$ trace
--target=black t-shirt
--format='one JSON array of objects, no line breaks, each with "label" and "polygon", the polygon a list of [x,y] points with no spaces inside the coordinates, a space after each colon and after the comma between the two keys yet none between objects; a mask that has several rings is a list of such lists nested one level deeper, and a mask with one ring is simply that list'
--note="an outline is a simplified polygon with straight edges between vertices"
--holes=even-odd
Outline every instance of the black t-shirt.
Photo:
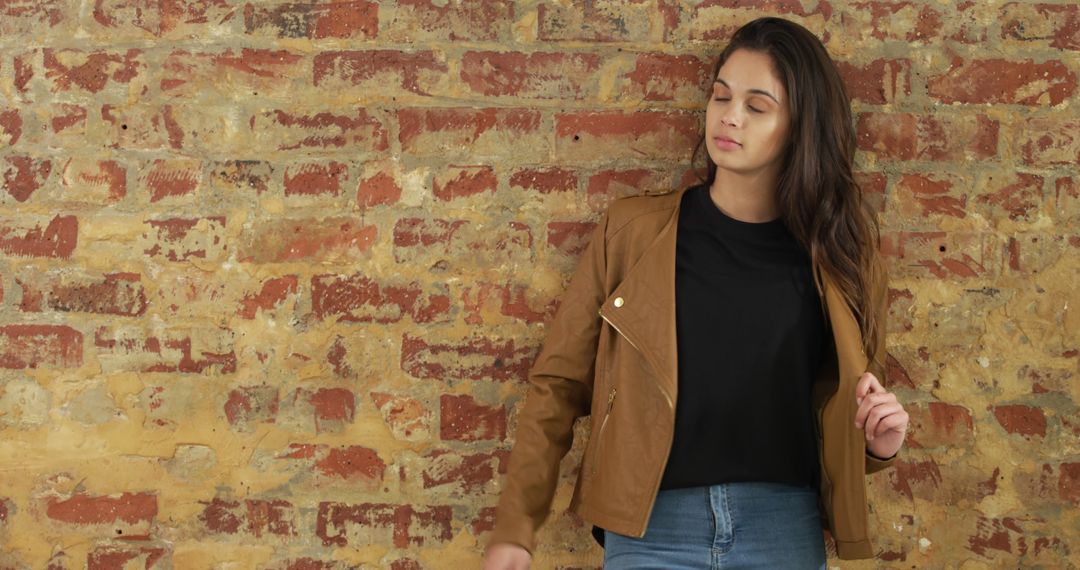
[{"label": "black t-shirt", "polygon": [[811,387],[820,364],[827,331],[825,318],[812,279],[810,257],[780,219],[759,223],[743,222],[727,216],[711,199],[707,185],[699,185],[684,192],[678,221],[676,268],[676,307],[678,355],[678,386],[673,447],[660,485],[661,489],[709,485],[734,481],[765,481],[817,486],[818,482],[818,453],[810,401]]}]

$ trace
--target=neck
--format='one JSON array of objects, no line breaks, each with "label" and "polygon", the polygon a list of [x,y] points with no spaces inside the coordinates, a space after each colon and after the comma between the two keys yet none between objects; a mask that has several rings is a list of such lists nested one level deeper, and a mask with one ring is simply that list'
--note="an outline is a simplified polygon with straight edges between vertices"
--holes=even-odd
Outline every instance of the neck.
[{"label": "neck", "polygon": [[748,174],[739,173],[724,169],[717,168],[716,177],[709,191],[711,198],[724,213],[737,220],[754,223],[764,222],[776,219],[780,214],[776,199],[776,174],[763,174],[759,172]]}]

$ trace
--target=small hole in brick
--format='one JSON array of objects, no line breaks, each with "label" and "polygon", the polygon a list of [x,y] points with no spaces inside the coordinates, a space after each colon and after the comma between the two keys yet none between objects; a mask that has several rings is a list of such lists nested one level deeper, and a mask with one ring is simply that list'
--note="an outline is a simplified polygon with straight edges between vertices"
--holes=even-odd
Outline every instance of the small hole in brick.
[{"label": "small hole in brick", "polygon": [[939,246],[939,251],[941,252],[945,252],[946,248],[944,245],[940,245],[942,246]]}]

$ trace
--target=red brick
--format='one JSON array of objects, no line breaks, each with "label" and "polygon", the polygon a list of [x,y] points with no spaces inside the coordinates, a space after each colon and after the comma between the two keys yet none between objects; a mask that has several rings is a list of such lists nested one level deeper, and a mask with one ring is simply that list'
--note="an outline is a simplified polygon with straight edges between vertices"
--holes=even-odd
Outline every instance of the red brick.
[{"label": "red brick", "polygon": [[533,237],[531,228],[524,223],[513,221],[500,225],[473,225],[465,220],[427,219],[421,218],[398,218],[394,228],[394,257],[396,262],[445,270],[453,264],[454,267],[471,266],[485,272],[502,264],[520,264],[531,263],[533,256]]},{"label": "red brick", "polygon": [[903,1],[897,2],[875,1],[873,2],[856,2],[848,5],[841,15],[841,24],[844,30],[856,36],[869,37],[879,41],[892,40],[914,43],[922,43],[939,37],[942,26],[942,13],[929,6]]},{"label": "red brick", "polygon": [[1054,60],[1038,63],[1032,60],[1014,61],[1001,59],[969,60],[955,57],[947,73],[927,79],[928,94],[935,99],[947,103],[1001,103],[1045,106],[1058,104],[1074,96],[1077,86],[1077,76],[1061,61]]},{"label": "red brick", "polygon": [[333,365],[334,374],[341,378],[356,378],[356,371],[351,367],[347,359],[349,351],[344,340],[341,336],[336,336],[334,341],[327,353],[327,361]]},{"label": "red brick", "polygon": [[124,93],[133,80],[146,81],[139,76],[146,73],[147,66],[141,49],[129,49],[123,52],[102,50],[90,52],[73,49],[61,49],[43,48],[43,65],[46,80],[50,83],[50,91],[54,92],[83,91],[94,94],[99,93],[111,86],[116,93]]},{"label": "red brick", "polygon": [[1080,50],[1080,4],[1035,4],[1016,2],[1011,2],[1001,6],[1000,27],[1000,38],[1008,40],[1014,40],[1028,44],[1060,50]]},{"label": "red brick", "polygon": [[376,407],[382,415],[384,421],[396,439],[408,441],[426,441],[429,437],[432,420],[432,414],[420,400],[408,396],[372,391],[370,395]]},{"label": "red brick", "polygon": [[46,107],[47,117],[42,118],[41,123],[47,123],[51,140],[50,146],[58,147],[75,146],[87,136],[87,124],[89,113],[85,106],[65,103],[54,103]]},{"label": "red brick", "polygon": [[171,197],[181,197],[195,194],[201,184],[201,176],[202,163],[196,160],[182,159],[157,159],[151,165],[147,172],[140,177],[140,184],[146,187],[149,192],[149,201],[153,203]]},{"label": "red brick", "polygon": [[514,339],[495,341],[480,336],[461,339],[455,342],[430,342],[424,338],[406,333],[402,339],[401,358],[401,368],[415,378],[449,381],[460,379],[504,381],[513,380],[524,382],[536,352],[533,347],[517,345]]},{"label": "red brick", "polygon": [[693,55],[681,55],[658,53],[643,53],[636,56],[634,69],[624,74],[625,86],[620,89],[619,98],[634,101],[676,101],[699,104],[704,101],[703,89],[710,88],[712,64]]},{"label": "red brick", "polygon": [[612,201],[618,198],[671,190],[672,184],[670,173],[652,169],[638,168],[629,169],[610,169],[597,172],[589,177],[586,184],[587,199],[590,209],[595,212],[602,212],[606,210]]},{"label": "red brick", "polygon": [[1017,145],[1020,149],[1023,160],[1026,164],[1043,166],[1050,165],[1074,165],[1080,162],[1080,127],[1080,119],[1064,117],[1059,115],[1044,115],[1029,118],[1027,121],[1020,123],[1020,132],[1016,139]]},{"label": "red brick", "polygon": [[1007,218],[1014,221],[1035,222],[1039,217],[1041,206],[1044,202],[1043,193],[1044,180],[1041,176],[1025,173],[1009,173],[995,177],[991,176],[981,185],[980,192],[971,202],[984,211],[983,218],[990,220]]},{"label": "red brick", "polygon": [[621,0],[599,4],[590,2],[557,4],[541,3],[537,10],[537,22],[538,38],[545,42],[577,41],[600,42],[646,42],[655,41],[653,33],[654,26],[664,26],[660,30],[665,38],[673,26],[671,21],[655,3],[638,0]]},{"label": "red brick", "polygon": [[50,160],[44,159],[35,159],[29,156],[9,156],[5,158],[7,164],[0,175],[0,188],[18,202],[26,202],[32,195],[46,184],[52,171],[52,164]]},{"label": "red brick", "polygon": [[897,59],[878,59],[859,65],[845,61],[837,61],[837,67],[844,82],[850,99],[876,105],[892,103],[905,98],[911,93],[911,64],[909,60]]},{"label": "red brick", "polygon": [[142,252],[151,257],[160,257],[176,262],[195,258],[211,260],[217,260],[224,257],[226,248],[225,235],[226,218],[222,216],[212,216],[201,218],[178,218],[151,220],[145,222],[149,227],[143,238],[150,246]]},{"label": "red brick", "polygon": [[[706,17],[701,11],[726,13],[730,10],[738,10],[742,17],[738,24],[723,25],[719,27],[697,30],[692,34],[691,39],[709,41],[721,41],[726,43],[741,24],[765,14],[784,17],[797,16],[796,20],[803,19],[811,20],[819,19],[827,21],[831,19],[833,14],[831,4],[827,1],[819,1],[808,5],[800,0],[704,0],[694,6],[691,16],[691,22]],[[821,38],[824,42],[828,42],[829,34],[827,25]]]},{"label": "red brick", "polygon": [[1000,405],[991,407],[997,422],[1009,433],[1025,436],[1035,436],[1046,437],[1046,417],[1041,409],[1025,405]]},{"label": "red brick", "polygon": [[511,174],[508,185],[512,188],[520,188],[546,195],[555,192],[574,192],[578,186],[578,177],[576,172],[572,170],[558,167],[538,167],[536,168],[523,168],[515,171]]},{"label": "red brick", "polygon": [[359,478],[376,481],[382,481],[387,465],[379,456],[376,450],[361,446],[348,446],[346,447],[333,447],[326,450],[325,455],[316,460],[316,468],[325,476],[350,480]]},{"label": "red brick", "polygon": [[[4,109],[0,108],[0,146],[15,146],[22,136],[23,130],[23,120],[21,115],[19,109],[15,108]],[[0,69],[2,69],[2,64],[0,64]]]},{"label": "red brick", "polygon": [[467,442],[491,440],[502,441],[506,436],[507,413],[505,408],[501,405],[487,406],[479,403],[470,395],[443,394],[440,398],[440,439],[447,441],[463,441]]},{"label": "red brick", "polygon": [[991,234],[931,231],[919,232],[882,232],[882,251],[885,256],[895,258],[902,263],[894,264],[898,276],[936,277],[942,279],[959,279],[997,276],[1001,271],[1001,248],[998,238]]},{"label": "red brick", "polygon": [[329,38],[361,40],[376,38],[379,29],[378,2],[366,0],[347,0],[325,3],[296,3],[273,6],[264,6],[257,3],[245,3],[244,8],[244,27],[247,34],[258,33],[263,29],[270,29],[275,36],[282,38],[299,38],[315,40]]},{"label": "red brick", "polygon": [[456,496],[462,493],[467,494],[482,493],[492,481],[496,480],[498,474],[505,474],[509,455],[509,451],[497,451],[490,453],[481,453],[461,454],[447,450],[435,450],[424,457],[430,464],[422,471],[423,489],[435,489],[441,492],[446,486]]},{"label": "red brick", "polygon": [[492,153],[506,153],[509,142],[526,144],[541,140],[542,115],[539,111],[531,110],[496,108],[473,109],[467,108],[424,108],[420,109],[399,109],[396,114],[399,127],[399,140],[402,153],[417,156],[443,157],[450,153],[463,154],[462,149],[483,150]]},{"label": "red brick", "polygon": [[521,285],[499,285],[487,282],[482,282],[474,286],[467,286],[462,293],[462,302],[464,310],[467,314],[464,321],[468,324],[473,325],[484,324],[485,309],[488,305],[495,304],[499,306],[497,310],[499,314],[531,323],[547,322],[553,317],[558,305],[557,300],[550,300],[543,306],[536,308],[530,305],[528,297],[529,289]]},{"label": "red brick", "polygon": [[171,559],[172,549],[168,543],[153,541],[140,540],[135,541],[115,542],[96,545],[90,551],[87,557],[86,570],[125,570],[131,568],[136,568],[150,570],[163,570],[173,567]]},{"label": "red brick", "polygon": [[568,113],[558,113],[554,116],[556,133],[556,160],[573,164],[598,160],[609,161],[621,159],[636,160],[650,159],[683,161],[691,156],[700,134],[699,117],[695,114],[673,111],[577,111]]},{"label": "red brick", "polygon": [[991,158],[997,155],[999,123],[983,115],[959,116],[941,116],[864,112],[857,117],[857,145],[859,150],[874,153],[879,159],[892,160],[913,160],[954,161]]},{"label": "red brick", "polygon": [[82,278],[74,279],[66,277],[66,273],[59,275],[51,275],[45,279],[30,280],[25,281],[16,278],[16,282],[23,287],[23,302],[21,309],[25,311],[41,311],[43,306],[52,310],[64,312],[80,312],[126,316],[140,316],[146,312],[148,302],[145,289],[142,284],[140,275],[133,273],[113,273],[104,275],[103,280]]},{"label": "red brick", "polygon": [[951,16],[944,24],[943,33],[946,39],[964,44],[973,45],[986,44],[988,37],[988,28],[993,22],[985,17],[985,3],[969,0],[960,0],[953,9]]},{"label": "red brick", "polygon": [[61,26],[71,19],[70,8],[64,0],[39,0],[32,2],[5,2],[0,5],[0,37],[17,37],[21,35],[30,35],[43,29],[47,29]]},{"label": "red brick", "polygon": [[419,95],[429,95],[426,77],[432,75],[445,75],[448,70],[448,65],[431,50],[410,52],[389,49],[385,50],[322,51],[314,58],[314,87],[329,87],[352,86],[379,89],[385,93],[400,90]]},{"label": "red brick", "polygon": [[436,0],[399,0],[393,18],[381,32],[380,36],[392,38],[405,37],[414,42],[421,41],[494,41],[507,36],[514,21],[514,3],[509,0],[489,0],[473,2],[440,2]]},{"label": "red brick", "polygon": [[[977,518],[975,533],[968,536],[967,549],[982,557],[991,558],[997,556],[986,551],[993,550],[1005,553],[1024,554],[1027,548],[1023,540],[1024,530],[1016,519],[1011,517],[993,518],[988,518],[980,514]],[[1014,552],[1012,544],[1014,534],[1018,535],[1018,550]]]},{"label": "red brick", "polygon": [[95,199],[105,203],[114,203],[123,199],[127,194],[126,168],[119,162],[114,160],[96,160],[84,161],[75,159],[67,162],[63,165],[62,181],[65,198],[74,197]]},{"label": "red brick", "polygon": [[968,195],[965,191],[964,179],[954,175],[934,173],[930,174],[903,174],[894,187],[894,197],[899,214],[907,218],[936,219],[940,217],[964,218],[967,214]]},{"label": "red brick", "polygon": [[[99,135],[105,142],[103,146],[112,149],[156,151],[185,151],[192,140],[197,140],[200,135],[209,136],[219,129],[217,121],[207,122],[202,124],[192,121],[193,117],[205,115],[206,111],[205,107],[192,108],[183,104],[155,104],[147,102],[127,103],[121,104],[104,103],[101,107],[101,121],[104,127]],[[193,138],[187,139],[188,133]]]},{"label": "red brick", "polygon": [[215,497],[209,501],[199,501],[205,506],[199,517],[200,521],[210,533],[221,534],[236,534],[241,531],[258,538],[265,534],[279,536],[296,536],[294,521],[297,515],[291,502],[279,499],[247,499],[243,501],[230,501]]},{"label": "red brick", "polygon": [[60,258],[69,258],[77,245],[78,231],[78,219],[74,216],[61,216],[57,215],[47,222],[44,228],[40,222],[36,223],[22,219],[18,221],[0,220],[0,252],[10,255],[18,256]]},{"label": "red brick", "polygon": [[310,402],[313,408],[317,431],[323,431],[328,428],[341,426],[352,423],[355,415],[356,399],[352,392],[343,388],[320,388],[310,395]]},{"label": "red brick", "polygon": [[324,501],[320,502],[316,527],[316,534],[325,546],[345,547],[350,545],[357,546],[367,544],[390,544],[399,549],[428,546],[449,542],[453,536],[451,524],[454,518],[451,506],[429,506],[425,508],[418,508],[411,505],[401,505],[382,503],[363,503],[354,505]]},{"label": "red brick", "polygon": [[923,499],[933,496],[932,491],[937,489],[942,484],[942,475],[938,465],[934,460],[930,459],[925,461],[897,461],[891,487],[898,493],[906,497],[909,501],[914,499],[917,491],[918,498]]},{"label": "red brick", "polygon": [[[16,90],[25,95],[29,90],[29,84],[35,74],[35,67],[34,62],[37,58],[38,50],[31,50],[29,51],[15,54],[13,61],[13,83]],[[61,3],[56,0],[45,0],[54,5]],[[5,19],[0,19],[0,26],[4,23]]]},{"label": "red brick", "polygon": [[484,507],[478,510],[477,516],[470,522],[470,527],[474,535],[479,535],[480,533],[490,531],[494,529],[496,507]]},{"label": "red brick", "polygon": [[234,426],[240,426],[256,422],[275,423],[279,404],[277,387],[269,385],[256,385],[243,387],[231,390],[228,399],[224,405],[224,412],[229,423]]},{"label": "red brick", "polygon": [[853,173],[855,182],[858,185],[863,198],[871,207],[872,211],[880,213],[884,212],[886,203],[885,193],[888,184],[888,180],[885,174],[878,172],[871,172],[857,171]]},{"label": "red brick", "polygon": [[83,354],[83,334],[71,327],[60,325],[13,324],[0,326],[0,368],[19,369],[47,367],[66,368],[75,368],[82,365]]},{"label": "red brick", "polygon": [[913,448],[932,448],[945,446],[954,447],[969,447],[974,440],[972,411],[963,406],[939,402],[928,402],[930,403],[905,406],[909,414],[909,430],[906,443]]},{"label": "red brick", "polygon": [[[362,108],[355,108],[346,113],[336,113],[324,111],[313,114],[299,114],[286,109],[263,111],[251,116],[248,122],[253,135],[273,140],[272,148],[279,151],[290,151],[302,149],[347,149],[351,151],[378,153],[388,150],[389,141],[386,127],[380,119]],[[328,184],[337,187],[347,179],[346,165],[331,160],[327,166],[301,164],[299,187],[289,190],[288,175],[294,168],[289,168],[286,175],[286,193],[322,193]],[[319,179],[340,177],[341,181],[335,182]],[[305,185],[315,185],[318,190],[306,190]]]},{"label": "red brick", "polygon": [[369,322],[388,323],[397,322],[409,315],[416,323],[426,323],[441,320],[448,314],[450,306],[449,297],[445,293],[429,290],[426,294],[420,282],[400,283],[381,283],[360,273],[349,276],[329,275],[317,275],[312,278],[312,312],[319,319],[336,318],[336,322]]},{"label": "red brick", "polygon": [[593,98],[598,94],[597,78],[601,64],[600,55],[591,53],[498,52],[476,51],[466,51],[461,58],[461,81],[475,94],[486,97],[508,96],[523,99],[555,99],[578,100]]},{"label": "red brick", "polygon": [[168,54],[161,65],[161,77],[159,85],[162,94],[168,97],[194,98],[207,95],[209,91],[225,98],[230,92],[271,92],[292,84],[292,78],[308,73],[310,62],[303,54],[284,50],[241,48],[236,52],[231,48],[215,53],[197,52],[175,49]]},{"label": "red brick", "polygon": [[330,194],[335,196],[340,194],[342,184],[348,180],[348,170],[345,164],[330,160],[329,164],[319,164],[311,163],[303,164],[296,168],[287,168],[284,177],[285,195],[313,195]]},{"label": "red brick", "polygon": [[269,279],[263,282],[258,293],[248,293],[241,301],[237,314],[245,319],[254,319],[259,310],[270,311],[285,301],[288,297],[296,295],[298,290],[298,278],[295,274],[282,277]]},{"label": "red brick", "polygon": [[493,168],[489,166],[458,166],[452,165],[435,175],[433,182],[433,194],[438,200],[449,201],[456,198],[472,196],[484,192],[495,193],[498,183]]},{"label": "red brick", "polygon": [[363,178],[359,182],[357,192],[357,207],[366,208],[382,205],[394,205],[400,200],[402,189],[392,175],[383,172],[379,172],[367,178]]},{"label": "red brick", "polygon": [[131,493],[125,492],[118,496],[93,496],[78,494],[63,500],[51,499],[47,502],[46,515],[51,519],[64,523],[85,525],[127,523],[131,525],[152,523],[158,512],[157,495],[150,493]]},{"label": "red brick", "polygon": [[303,260],[324,261],[359,258],[371,249],[378,237],[377,225],[366,225],[352,217],[320,217],[316,218],[274,218],[253,223],[254,227],[248,230],[238,257],[242,262],[269,263],[289,262]]},{"label": "red brick", "polygon": [[209,0],[193,3],[148,3],[141,0],[96,0],[92,13],[95,22],[108,30],[93,29],[95,33],[103,37],[111,37],[117,34],[134,34],[140,36],[145,32],[157,37],[189,31],[205,34],[211,33],[208,23],[228,21],[237,9],[226,0]]},{"label": "red brick", "polygon": [[190,328],[174,331],[166,330],[153,336],[137,328],[103,326],[94,331],[94,345],[98,349],[98,359],[103,369],[108,371],[133,370],[149,373],[154,372],[205,374],[209,372],[220,374],[236,373],[237,359],[234,347],[234,334],[231,330],[219,327],[198,329],[194,332]]},{"label": "red brick", "polygon": [[596,222],[555,221],[547,223],[548,235],[548,245],[570,256],[578,256],[586,247],[596,226]]},{"label": "red brick", "polygon": [[1070,463],[1063,463],[1060,465],[1059,488],[1060,498],[1071,503],[1080,505],[1080,463],[1074,462]]}]

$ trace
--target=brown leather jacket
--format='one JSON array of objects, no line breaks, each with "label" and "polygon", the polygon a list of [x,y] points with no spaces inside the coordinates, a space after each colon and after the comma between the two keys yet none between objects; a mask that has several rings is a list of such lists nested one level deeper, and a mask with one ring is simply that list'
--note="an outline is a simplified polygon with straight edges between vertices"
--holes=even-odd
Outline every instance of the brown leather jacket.
[{"label": "brown leather jacket", "polygon": [[[547,520],[558,480],[560,462],[571,446],[575,418],[590,414],[591,429],[569,508],[592,524],[623,535],[641,537],[645,532],[672,443],[677,393],[677,360],[674,282],[677,220],[683,189],[667,193],[616,199],[604,213],[579,261],[529,375],[529,389],[517,422],[516,435],[496,512],[495,525],[487,544],[512,541],[533,553],[537,529]],[[891,466],[897,456],[882,461],[866,453],[864,431],[854,426],[856,381],[867,370],[884,382],[884,327],[872,362],[868,362],[854,316],[823,271],[823,289],[831,337],[827,341],[831,357],[824,358],[812,391],[821,468],[820,487],[822,523],[832,536],[840,559],[873,558],[868,519],[865,475]],[[887,286],[884,267],[879,259],[877,280],[872,289],[881,327],[885,321]]]}]

